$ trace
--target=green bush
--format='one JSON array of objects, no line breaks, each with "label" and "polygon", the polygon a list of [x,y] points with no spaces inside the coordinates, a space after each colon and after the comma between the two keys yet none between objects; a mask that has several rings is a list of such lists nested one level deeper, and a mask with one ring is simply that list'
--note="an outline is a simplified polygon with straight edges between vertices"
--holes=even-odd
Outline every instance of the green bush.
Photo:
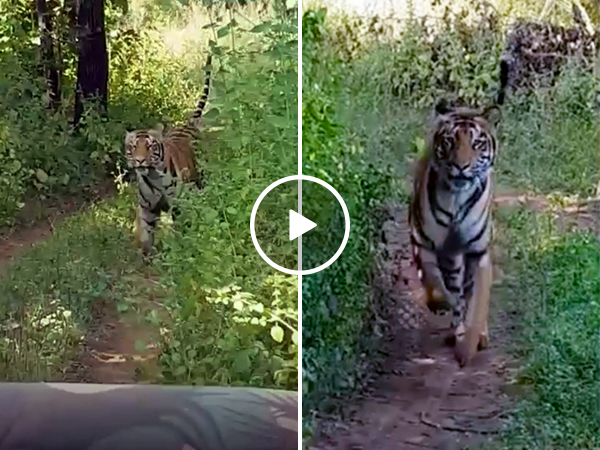
[{"label": "green bush", "polygon": [[[278,179],[297,173],[297,97],[298,87],[296,27],[292,19],[259,25],[256,42],[250,46],[229,50],[218,47],[212,49],[215,54],[223,53],[213,76],[215,96],[205,120],[209,129],[202,140],[202,153],[209,182],[202,194],[185,190],[180,199],[182,214],[176,225],[166,234],[162,243],[161,266],[164,272],[163,283],[172,287],[170,297],[165,302],[172,312],[174,338],[166,340],[166,353],[162,359],[169,382],[236,383],[293,388],[297,387],[297,277],[279,274],[265,263],[256,251],[250,237],[248,222],[254,202],[267,186]],[[297,266],[297,250],[290,245],[276,248],[271,257],[290,269]],[[276,205],[282,198],[267,198],[260,209]],[[286,221],[275,221],[270,232],[277,235],[277,227],[287,229]],[[189,354],[198,355],[190,361]]]},{"label": "green bush", "polygon": [[172,57],[149,21],[139,23],[135,29],[133,20],[119,10],[107,6],[107,40],[110,56],[109,103],[108,120],[99,117],[91,111],[84,115],[82,129],[75,133],[71,129],[76,57],[66,49],[64,54],[62,107],[56,113],[45,109],[45,89],[42,74],[37,64],[37,26],[28,22],[29,7],[18,2],[18,9],[12,2],[0,1],[0,118],[0,183],[9,187],[0,198],[0,226],[11,223],[22,205],[26,192],[44,198],[52,195],[79,192],[82,185],[88,185],[118,169],[123,163],[123,138],[125,130],[151,126],[157,122],[181,120],[197,101],[202,89],[202,74],[196,74],[203,65],[208,43],[193,53],[195,58]]},{"label": "green bush", "polygon": [[502,309],[515,312],[517,332],[516,339],[512,344],[512,352],[525,363],[516,374],[514,381],[527,388],[529,395],[518,403],[516,410],[508,424],[503,441],[503,449],[523,448],[540,449],[580,448],[590,449],[598,447],[599,425],[599,399],[598,386],[600,375],[598,364],[600,357],[598,344],[600,325],[598,298],[600,294],[598,251],[598,238],[589,232],[565,232],[556,228],[555,221],[548,215],[540,215],[524,210],[501,216],[499,222],[506,231],[500,241],[509,252],[503,262],[506,268],[507,277],[499,292],[505,300]]},{"label": "green bush", "polygon": [[[350,106],[348,92],[341,82],[349,64],[332,58],[321,58],[319,41],[323,28],[324,13],[307,11],[303,20],[304,51],[302,128],[303,150],[303,173],[321,178],[333,186],[344,199],[350,214],[352,232],[343,254],[332,266],[316,274],[303,277],[303,406],[305,414],[317,406],[324,406],[331,397],[355,386],[361,354],[376,343],[357,338],[362,335],[372,336],[366,329],[370,312],[367,300],[368,279],[373,251],[371,241],[378,224],[373,215],[384,199],[397,189],[391,165],[373,159],[373,154],[363,141],[363,137],[353,133],[340,116],[340,109]],[[335,239],[324,239],[317,233],[303,236],[303,268],[314,267],[323,263],[337,251],[340,243]],[[319,222],[328,224],[328,236],[344,236],[343,220],[336,199],[326,199],[331,204],[329,217],[321,217]],[[303,194],[303,211],[317,210],[327,211],[318,192],[309,188]]]}]

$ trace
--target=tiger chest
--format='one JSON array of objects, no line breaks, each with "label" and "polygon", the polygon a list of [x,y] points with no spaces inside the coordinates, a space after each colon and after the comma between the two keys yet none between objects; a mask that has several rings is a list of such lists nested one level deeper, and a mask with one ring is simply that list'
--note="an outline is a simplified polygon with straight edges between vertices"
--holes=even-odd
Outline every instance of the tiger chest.
[{"label": "tiger chest", "polygon": [[474,185],[471,189],[466,189],[460,192],[456,192],[440,190],[427,197],[428,204],[423,206],[428,208],[430,214],[425,214],[424,231],[432,241],[436,250],[445,254],[456,254],[471,251],[479,251],[488,245],[489,237],[489,204],[488,197],[489,186]]},{"label": "tiger chest", "polygon": [[174,179],[168,171],[161,171],[153,169],[142,171],[138,171],[138,203],[143,207],[150,210],[168,210],[170,201],[174,194]]}]

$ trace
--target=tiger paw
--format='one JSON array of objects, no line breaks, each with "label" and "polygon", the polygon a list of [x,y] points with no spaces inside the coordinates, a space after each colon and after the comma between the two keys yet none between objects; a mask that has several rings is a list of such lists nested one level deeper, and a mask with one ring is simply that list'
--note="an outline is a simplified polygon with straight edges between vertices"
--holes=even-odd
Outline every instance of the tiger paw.
[{"label": "tiger paw", "polygon": [[477,352],[479,341],[479,336],[472,327],[465,327],[464,323],[461,323],[457,328],[455,333],[456,339],[456,343],[454,349],[455,358],[461,368],[468,364]]},{"label": "tiger paw", "polygon": [[437,288],[432,288],[427,296],[427,307],[431,312],[436,313],[439,311],[451,311],[454,309],[457,302],[451,295],[445,294]]},{"label": "tiger paw", "polygon": [[147,265],[151,263],[153,255],[153,249],[146,244],[142,243],[142,260],[145,265]]}]

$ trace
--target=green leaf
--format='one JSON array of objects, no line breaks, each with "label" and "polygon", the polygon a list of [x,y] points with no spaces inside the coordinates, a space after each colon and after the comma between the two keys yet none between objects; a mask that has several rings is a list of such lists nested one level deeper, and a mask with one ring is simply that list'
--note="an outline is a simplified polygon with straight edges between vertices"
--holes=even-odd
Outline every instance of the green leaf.
[{"label": "green leaf", "polygon": [[211,108],[207,113],[203,115],[203,119],[206,120],[212,120],[216,119],[219,115],[220,112],[218,108]]},{"label": "green leaf", "polygon": [[267,116],[268,121],[274,125],[279,128],[286,128],[290,126],[290,122],[286,117],[273,115],[268,115],[270,116]]},{"label": "green leaf", "polygon": [[237,352],[237,354],[234,361],[233,368],[236,373],[244,373],[248,372],[251,366],[251,362],[247,352],[242,350],[241,352]]},{"label": "green leaf", "polygon": [[239,311],[243,310],[243,306],[244,306],[243,302],[240,300],[238,300],[233,303],[234,310],[235,309]]},{"label": "green leaf", "polygon": [[281,343],[283,341],[284,335],[284,331],[280,326],[276,325],[271,328],[270,332],[271,336],[277,343]]},{"label": "green leaf", "polygon": [[420,137],[416,137],[414,140],[414,144],[418,155],[424,155],[426,148],[426,144],[424,139]]},{"label": "green leaf", "polygon": [[218,211],[214,209],[210,208],[205,208],[203,212],[204,212],[204,218],[206,222],[211,223],[216,219],[218,215]]},{"label": "green leaf", "polygon": [[42,169],[37,169],[35,173],[37,178],[41,183],[45,183],[47,182],[49,177],[48,176]]},{"label": "green leaf", "polygon": [[284,367],[285,363],[284,359],[276,355],[274,355],[271,359],[271,370],[274,372],[280,370]]},{"label": "green leaf", "polygon": [[12,164],[11,173],[15,173],[19,171],[22,167],[22,163],[18,160],[13,160]]},{"label": "green leaf", "polygon": [[227,36],[229,34],[231,27],[228,25],[225,26],[217,30],[217,37],[220,38]]},{"label": "green leaf", "polygon": [[298,332],[296,331],[294,331],[292,335],[292,341],[294,344],[298,344]]},{"label": "green leaf", "polygon": [[271,29],[271,22],[264,22],[264,23],[257,25],[250,30],[250,32],[257,33],[259,33],[267,31]]},{"label": "green leaf", "polygon": [[182,376],[187,373],[187,368],[184,366],[178,366],[174,371],[174,375],[178,377]]}]

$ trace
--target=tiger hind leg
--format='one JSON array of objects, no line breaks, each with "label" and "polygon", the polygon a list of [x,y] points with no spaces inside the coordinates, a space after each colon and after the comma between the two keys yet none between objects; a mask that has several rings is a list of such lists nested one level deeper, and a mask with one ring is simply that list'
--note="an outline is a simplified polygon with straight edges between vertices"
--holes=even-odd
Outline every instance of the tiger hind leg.
[{"label": "tiger hind leg", "polygon": [[461,368],[468,364],[478,349],[486,348],[489,343],[488,328],[487,324],[489,311],[491,284],[492,286],[492,266],[489,251],[482,255],[474,256],[467,256],[465,279],[466,317],[456,329],[456,334],[455,356]]}]

